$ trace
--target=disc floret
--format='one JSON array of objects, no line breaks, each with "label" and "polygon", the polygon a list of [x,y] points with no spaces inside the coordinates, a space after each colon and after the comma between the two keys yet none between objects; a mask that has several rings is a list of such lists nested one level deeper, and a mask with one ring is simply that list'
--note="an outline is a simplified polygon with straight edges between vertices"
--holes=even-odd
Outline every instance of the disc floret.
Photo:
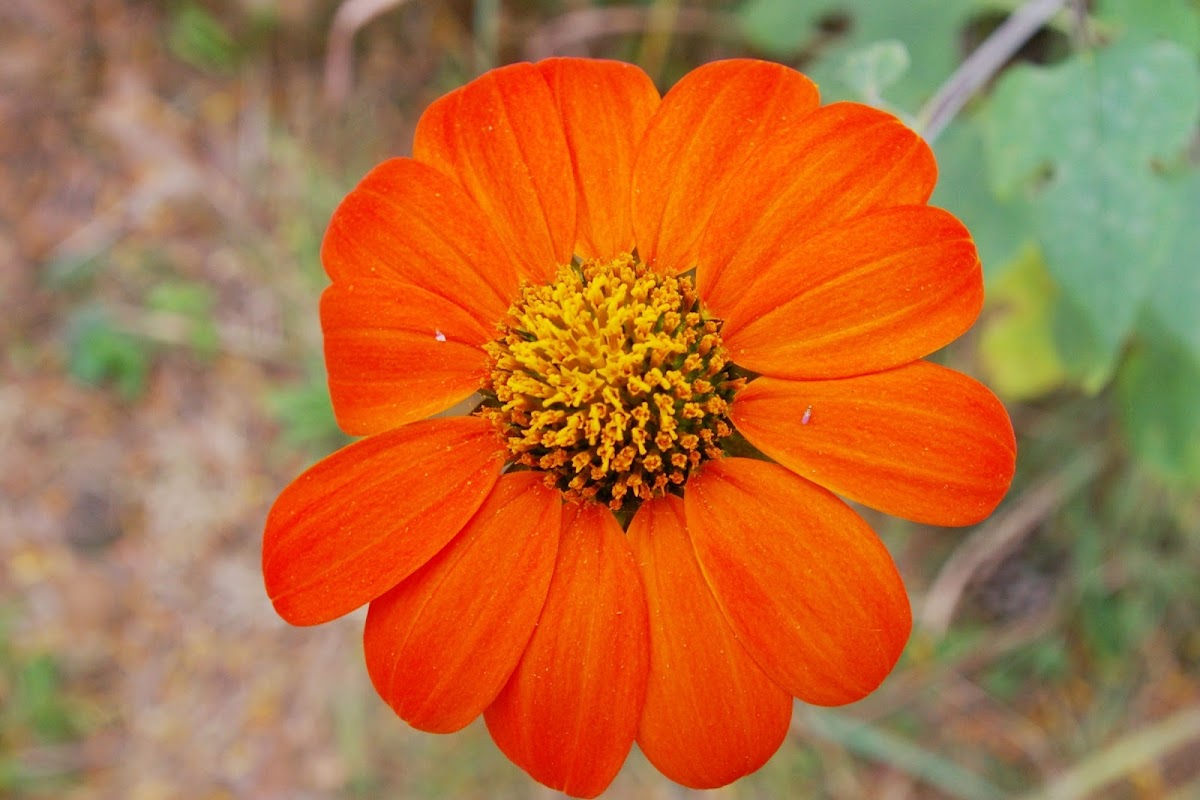
[{"label": "disc floret", "polygon": [[733,432],[728,417],[729,403],[745,381],[736,377],[721,345],[719,320],[705,317],[690,278],[658,274],[627,254],[611,260],[589,260],[561,267],[554,281],[544,285],[525,284],[502,325],[500,337],[485,346],[491,362],[481,413],[492,420],[507,443],[514,463],[546,473],[546,481],[572,500],[594,499],[616,510],[680,488],[701,462],[721,456],[721,441]]}]

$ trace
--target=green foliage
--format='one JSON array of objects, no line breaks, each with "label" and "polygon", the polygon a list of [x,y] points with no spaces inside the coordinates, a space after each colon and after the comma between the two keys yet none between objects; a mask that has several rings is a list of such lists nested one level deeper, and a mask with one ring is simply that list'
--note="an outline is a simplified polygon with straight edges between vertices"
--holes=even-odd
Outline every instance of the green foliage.
[{"label": "green foliage", "polygon": [[156,285],[146,297],[146,308],[173,315],[185,321],[188,328],[186,338],[189,345],[201,355],[213,356],[219,348],[219,339],[213,315],[216,298],[208,286],[190,281],[172,280]]},{"label": "green foliage", "polygon": [[150,346],[141,339],[126,332],[112,322],[108,315],[101,308],[89,306],[78,310],[72,317],[68,336],[68,369],[73,378],[94,385],[112,383],[126,399],[132,399],[143,391],[151,359]]},{"label": "green foliage", "polygon": [[[1165,334],[1139,340],[1117,375],[1118,408],[1125,435],[1133,452],[1145,463],[1170,480],[1200,485],[1200,362],[1197,352]],[[1200,314],[1200,306],[1193,306],[1193,314]]]},{"label": "green foliage", "polygon": [[234,38],[222,23],[206,10],[193,3],[187,3],[174,14],[167,39],[168,48],[179,59],[201,70],[217,73],[230,72],[236,65],[238,53]]},{"label": "green foliage", "polygon": [[839,75],[843,83],[852,89],[866,102],[877,103],[881,101],[884,91],[901,79],[911,65],[911,57],[903,42],[896,40],[886,40],[869,44],[848,54],[842,63]]},{"label": "green foliage", "polygon": [[61,744],[77,737],[82,730],[78,715],[66,696],[57,662],[49,655],[42,653],[22,653],[10,644],[4,620],[0,618],[0,796],[14,797],[60,791],[69,783],[71,776],[59,771],[35,770],[22,761],[21,754],[40,746]]},{"label": "green foliage", "polygon": [[932,202],[954,213],[968,226],[979,250],[986,278],[990,281],[997,280],[1021,250],[1022,246],[1032,240],[1030,211],[1026,204],[1009,199],[1001,200],[990,189],[984,178],[985,157],[982,126],[974,119],[963,119],[949,126],[934,144],[939,167],[939,179]]},{"label": "green foliage", "polygon": [[1152,41],[1162,39],[1173,41],[1194,52],[1200,49],[1200,7],[1192,0],[1096,0],[1096,16],[1103,22],[1112,26],[1123,39]]},{"label": "green foliage", "polygon": [[1062,385],[1066,378],[1066,370],[1055,344],[1053,320],[1059,293],[1046,271],[1039,250],[1031,247],[998,278],[993,281],[988,300],[994,310],[984,321],[979,344],[982,361],[992,388],[1003,396],[1014,399],[1027,399],[1040,396]]},{"label": "green foliage", "polygon": [[68,739],[74,732],[74,724],[70,714],[62,701],[62,687],[57,665],[49,655],[39,655],[22,665],[17,676],[17,688],[11,713],[18,725],[27,726],[37,739],[44,742],[56,742]]},{"label": "green foliage", "polygon": [[1087,334],[1096,340],[1098,359],[1084,376],[1084,383],[1098,385],[1110,375],[1119,347],[1133,330],[1136,318],[1172,249],[1180,217],[1180,186],[1164,167],[1178,163],[1200,116],[1200,79],[1193,56],[1172,43],[1127,44],[1079,55],[1050,68],[1020,67],[1010,70],[996,88],[986,116],[988,170],[993,190],[1001,198],[1022,194],[1033,213],[1033,229],[1046,254],[1048,269],[1079,309]]},{"label": "green foliage", "polygon": [[219,348],[219,339],[213,316],[215,298],[208,286],[184,280],[169,280],[156,286],[147,293],[140,307],[124,312],[133,318],[118,321],[110,310],[99,304],[89,304],[76,309],[69,320],[67,341],[69,373],[78,380],[95,386],[112,385],[127,399],[137,398],[144,390],[148,373],[155,356],[164,346],[184,346],[204,357],[214,356]]},{"label": "green foliage", "polygon": [[70,252],[57,257],[47,263],[41,279],[47,287],[57,291],[67,291],[84,288],[90,284],[98,274],[102,273],[105,264],[104,251],[86,251],[82,253]]},{"label": "green foliage", "polygon": [[1065,642],[1060,639],[1047,637],[1039,639],[1020,649],[1015,651],[983,673],[982,682],[988,691],[999,698],[1010,701],[1019,697],[1022,692],[1027,691],[1029,679],[1033,679],[1042,685],[1061,682],[1071,675],[1070,662]]},{"label": "green foliage", "polygon": [[1200,359],[1200,224],[1195,224],[1200,218],[1200,169],[1195,169],[1187,176],[1180,194],[1180,214],[1185,222],[1180,228],[1166,257],[1159,276],[1150,289],[1149,306],[1152,317],[1167,333],[1188,349],[1193,359]]},{"label": "green foliage", "polygon": [[304,448],[313,454],[322,456],[348,443],[349,439],[338,427],[333,411],[323,369],[318,363],[313,362],[303,382],[275,392],[267,400],[272,412],[282,425],[284,441],[293,447]]},{"label": "green foliage", "polygon": [[1061,525],[1071,535],[1070,572],[1074,577],[1071,618],[1077,623],[1081,646],[1096,670],[1111,674],[1127,673],[1127,654],[1138,651],[1146,638],[1155,635],[1163,618],[1177,609],[1194,609],[1200,598],[1194,572],[1199,542],[1192,531],[1182,527],[1179,512],[1185,495],[1173,495],[1151,471],[1132,461],[1107,476],[1098,500],[1081,498],[1065,510]]},{"label": "green foliage", "polygon": [[[1098,43],[1050,66],[1019,64],[1006,68],[936,141],[941,177],[933,201],[960,216],[972,231],[983,261],[992,311],[985,319],[980,352],[990,380],[1006,398],[1033,398],[1068,385],[1096,394],[1118,375],[1119,418],[1132,452],[1171,479],[1200,484],[1195,428],[1186,409],[1200,407],[1195,373],[1200,354],[1200,194],[1200,171],[1190,150],[1200,121],[1200,5],[1191,0],[1096,0],[1088,24]],[[977,0],[876,3],[869,0],[746,0],[737,13],[744,35],[756,47],[779,58],[803,57],[803,69],[821,83],[826,101],[852,95],[915,120],[920,106],[958,67],[969,26],[1010,6]],[[1075,23],[1066,14],[1052,23],[1063,30]],[[1123,361],[1126,345],[1136,338],[1137,346]]]},{"label": "green foliage", "polygon": [[981,8],[980,0],[913,0],[903,3],[872,0],[749,0],[740,7],[739,20],[744,34],[750,42],[772,56],[786,58],[793,56],[808,45],[822,20],[836,20],[841,13],[846,31],[817,62],[804,68],[820,84],[825,99],[845,98],[847,86],[841,81],[847,57],[859,49],[877,42],[899,41],[911,55],[911,66],[892,88],[889,99],[898,105],[912,107],[929,97],[935,88],[951,74],[958,62],[962,28],[970,17]]}]

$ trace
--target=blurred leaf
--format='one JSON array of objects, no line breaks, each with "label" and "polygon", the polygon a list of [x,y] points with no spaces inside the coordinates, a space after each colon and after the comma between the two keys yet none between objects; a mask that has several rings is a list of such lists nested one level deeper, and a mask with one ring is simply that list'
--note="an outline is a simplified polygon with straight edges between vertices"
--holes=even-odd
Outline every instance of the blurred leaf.
[{"label": "blurred leaf", "polygon": [[171,280],[155,286],[147,296],[146,303],[149,308],[176,313],[190,317],[195,317],[209,314],[213,307],[215,299],[210,288],[202,284],[181,280]]},{"label": "blurred leaf", "polygon": [[839,75],[844,83],[855,91],[865,103],[879,104],[885,90],[899,80],[909,68],[911,61],[910,53],[902,42],[892,39],[872,43],[850,53],[845,58],[839,70]]},{"label": "blurred leaf", "polygon": [[173,280],[156,285],[145,299],[148,309],[165,312],[183,317],[191,324],[188,336],[190,346],[202,354],[212,356],[219,349],[219,339],[213,314],[216,299],[211,288],[196,282],[181,280]]},{"label": "blurred leaf", "polygon": [[168,37],[168,48],[177,58],[199,69],[217,73],[229,72],[235,65],[237,56],[234,39],[222,24],[206,10],[189,2],[174,15]]},{"label": "blurred leaf", "polygon": [[1178,184],[1162,174],[1161,164],[1179,160],[1200,115],[1200,86],[1194,57],[1175,44],[1159,43],[1116,47],[1076,57],[1051,68],[1019,67],[1010,70],[997,85],[987,115],[987,158],[992,185],[1001,198],[1028,191],[1038,234],[1049,268],[1070,301],[1075,302],[1098,348],[1101,368],[1088,377],[1093,383],[1102,379],[1133,324],[1166,257],[1180,218]]},{"label": "blurred leaf", "polygon": [[988,692],[1006,700],[1013,699],[1028,691],[1029,679],[1034,679],[1040,685],[1061,681],[1070,675],[1070,662],[1064,640],[1056,638],[1045,638],[1034,642],[1023,648],[1013,652],[984,671],[982,681]]},{"label": "blurred leaf", "polygon": [[76,731],[70,714],[63,700],[61,683],[55,661],[48,655],[42,655],[34,658],[26,664],[18,678],[17,697],[18,704],[16,712],[21,721],[28,725],[41,741],[54,742],[66,740]]},{"label": "blurred leaf", "polygon": [[1051,312],[1053,337],[1060,359],[1071,381],[1078,384],[1088,395],[1096,395],[1107,385],[1117,367],[1117,361],[1111,346],[1104,340],[1096,328],[1092,318],[1076,299],[1059,290]]},{"label": "blurred leaf", "polygon": [[993,282],[987,297],[988,306],[994,310],[985,317],[980,342],[980,353],[990,386],[1003,397],[1016,400],[1038,397],[1060,386],[1067,375],[1056,349],[1053,330],[1053,310],[1058,290],[1047,273],[1039,251],[1034,247],[1030,247],[1002,276]]},{"label": "blurred leaf", "polygon": [[1018,255],[1024,243],[1032,238],[1030,213],[1026,204],[1010,200],[1006,202],[997,199],[986,180],[982,129],[972,120],[959,120],[948,127],[937,140],[935,147],[939,171],[938,184],[931,202],[952,212],[967,225],[978,248],[989,289]]},{"label": "blurred leaf", "polygon": [[72,252],[58,257],[46,264],[41,276],[46,285],[53,290],[67,290],[84,286],[101,272],[106,264],[103,251],[89,251],[80,253]]},{"label": "blurred leaf", "polygon": [[1142,596],[1127,592],[1110,593],[1093,590],[1085,593],[1080,601],[1079,614],[1083,634],[1096,662],[1095,666],[1111,668],[1133,651],[1146,631],[1153,629],[1144,608],[1145,600]]},{"label": "blurred leaf", "polygon": [[1195,353],[1164,333],[1141,340],[1122,366],[1117,377],[1117,393],[1119,412],[1125,435],[1138,458],[1170,479],[1200,486],[1200,362]]},{"label": "blurred leaf", "polygon": [[1127,38],[1150,41],[1164,39],[1173,41],[1194,52],[1200,50],[1200,7],[1192,0],[1108,0],[1097,0],[1095,14],[1097,18],[1118,28]]},{"label": "blurred leaf", "polygon": [[283,438],[289,445],[307,450],[316,455],[324,455],[348,443],[350,439],[338,427],[329,396],[323,369],[314,366],[303,383],[274,392],[268,399],[268,405],[283,427]]},{"label": "blurred leaf", "polygon": [[738,18],[743,33],[750,42],[770,54],[781,57],[797,53],[811,34],[817,19],[809,2],[790,2],[783,0],[747,0],[738,11]]},{"label": "blurred leaf", "polygon": [[0,605],[0,797],[64,797],[75,776],[70,769],[30,764],[24,754],[43,745],[55,746],[81,735],[83,728],[75,706],[65,690],[55,658],[49,653],[23,653],[9,643],[8,609]]},{"label": "blurred leaf", "polygon": [[1195,224],[1200,218],[1200,171],[1193,171],[1187,178],[1181,193],[1180,203],[1182,219],[1190,221],[1181,226],[1160,273],[1151,290],[1149,306],[1157,319],[1173,337],[1189,349],[1193,359],[1200,360],[1200,224]]},{"label": "blurred leaf", "polygon": [[144,341],[114,326],[101,309],[90,307],[76,312],[71,319],[68,347],[69,351],[68,368],[72,377],[95,386],[111,380],[126,399],[132,399],[143,391],[150,360],[149,346]]},{"label": "blurred leaf", "polygon": [[796,54],[808,44],[822,20],[835,20],[842,14],[848,16],[847,33],[816,62],[805,67],[805,71],[819,83],[826,101],[848,96],[839,71],[847,53],[875,42],[898,39],[912,56],[911,67],[890,91],[892,101],[911,111],[931,95],[936,87],[950,75],[960,60],[959,46],[961,30],[973,14],[987,5],[979,0],[911,0],[907,2],[879,2],[875,0],[748,0],[740,8],[738,16],[744,35],[755,46],[776,57],[785,58]]}]

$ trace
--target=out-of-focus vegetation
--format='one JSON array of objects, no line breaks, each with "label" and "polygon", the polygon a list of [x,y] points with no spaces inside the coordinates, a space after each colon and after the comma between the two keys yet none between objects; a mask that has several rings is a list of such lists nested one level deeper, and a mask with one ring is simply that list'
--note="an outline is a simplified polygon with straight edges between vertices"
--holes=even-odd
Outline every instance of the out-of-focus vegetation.
[{"label": "out-of-focus vegetation", "polygon": [[[351,19],[336,0],[11,0],[0,5],[0,281],[5,372],[0,413],[0,797],[524,797],[541,793],[490,747],[479,725],[449,739],[410,733],[371,693],[356,644],[361,619],[295,632],[273,617],[256,568],[262,517],[276,491],[304,464],[344,442],[327,405],[316,316],[320,238],[333,205],[374,162],[406,152],[417,116],[430,100],[495,64],[556,54],[607,56],[641,63],[663,89],[700,62],[745,54],[790,63],[816,77],[827,100],[854,99],[883,106],[934,136],[941,176],[935,200],[968,222],[984,259],[989,301],[977,328],[939,357],[991,384],[1009,404],[1019,436],[1018,478],[1004,506],[976,530],[947,531],[873,518],[911,587],[917,626],[902,664],[877,694],[848,709],[797,708],[792,739],[761,772],[721,792],[721,797],[946,798],[1188,798],[1200,796],[1200,287],[1200,9],[1197,0],[1032,0],[658,0],[626,3],[559,0],[375,2],[374,14]],[[610,792],[613,797],[684,797],[635,755]],[[992,66],[967,56],[996,43],[1007,46]],[[1014,37],[1012,18],[1041,14],[1036,25]]]}]

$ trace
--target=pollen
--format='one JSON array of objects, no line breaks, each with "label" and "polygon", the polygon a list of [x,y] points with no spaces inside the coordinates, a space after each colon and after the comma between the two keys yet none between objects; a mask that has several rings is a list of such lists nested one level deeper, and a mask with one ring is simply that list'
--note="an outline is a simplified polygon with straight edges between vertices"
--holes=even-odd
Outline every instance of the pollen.
[{"label": "pollen", "polygon": [[679,491],[700,464],[721,455],[721,443],[733,430],[727,414],[734,395],[744,384],[725,355],[720,339],[720,321],[705,316],[690,278],[658,274],[627,254],[611,260],[589,260],[561,267],[554,281],[544,285],[525,284],[502,325],[499,337],[484,347],[491,362],[480,413],[492,421],[506,442],[514,465],[546,473],[546,482],[572,500],[595,500],[617,511],[634,508],[645,499]]}]

